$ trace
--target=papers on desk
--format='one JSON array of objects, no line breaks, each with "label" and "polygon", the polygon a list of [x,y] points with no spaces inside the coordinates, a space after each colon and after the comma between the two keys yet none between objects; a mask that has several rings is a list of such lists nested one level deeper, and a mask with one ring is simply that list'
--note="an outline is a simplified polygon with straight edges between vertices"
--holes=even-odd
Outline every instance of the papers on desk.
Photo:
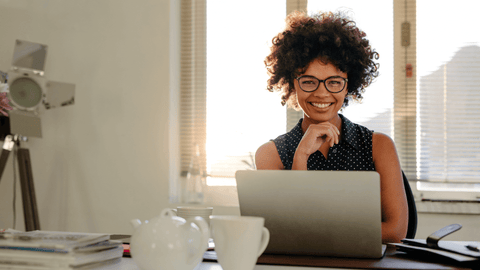
[{"label": "papers on desk", "polygon": [[0,269],[30,269],[34,270],[49,269],[94,269],[101,264],[110,263],[120,260],[123,254],[122,242],[110,240],[110,235],[106,234],[62,232],[38,231],[23,232],[10,230],[0,233]]}]

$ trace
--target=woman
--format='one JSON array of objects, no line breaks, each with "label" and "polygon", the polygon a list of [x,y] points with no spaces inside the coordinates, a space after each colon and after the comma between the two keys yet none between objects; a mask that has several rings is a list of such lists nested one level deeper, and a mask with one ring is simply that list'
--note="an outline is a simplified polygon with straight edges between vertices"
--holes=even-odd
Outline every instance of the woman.
[{"label": "woman", "polygon": [[352,123],[338,111],[348,106],[349,100],[361,100],[363,91],[378,75],[376,60],[379,56],[370,46],[365,33],[358,29],[354,23],[340,13],[323,13],[309,17],[306,13],[294,12],[287,17],[286,29],[274,38],[270,53],[266,58],[265,63],[270,76],[268,83],[268,90],[281,92],[282,104],[304,112],[304,116],[291,131],[261,146],[256,153],[256,169],[264,170],[268,169],[279,170],[285,169],[300,170],[374,170],[379,173],[381,181],[382,225],[382,239],[383,243],[398,242],[406,236],[408,216],[408,210],[400,166],[394,143],[387,135],[369,130],[365,127]]}]

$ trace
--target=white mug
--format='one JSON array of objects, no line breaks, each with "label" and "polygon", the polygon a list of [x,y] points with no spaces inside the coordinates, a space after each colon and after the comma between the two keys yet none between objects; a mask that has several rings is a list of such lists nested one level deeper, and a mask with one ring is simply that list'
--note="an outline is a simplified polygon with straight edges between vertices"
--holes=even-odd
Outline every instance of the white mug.
[{"label": "white mug", "polygon": [[263,253],[267,246],[270,238],[270,234],[267,228],[264,227],[264,218],[260,217],[244,216],[230,216],[215,215],[210,216],[211,228],[211,232],[215,247],[218,263],[222,266],[223,270],[252,270],[255,266],[258,257]]}]

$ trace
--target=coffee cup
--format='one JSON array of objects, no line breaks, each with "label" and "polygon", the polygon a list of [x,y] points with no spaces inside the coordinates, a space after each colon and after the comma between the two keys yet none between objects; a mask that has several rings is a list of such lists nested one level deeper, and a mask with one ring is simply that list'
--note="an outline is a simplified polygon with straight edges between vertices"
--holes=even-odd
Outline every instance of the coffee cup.
[{"label": "coffee cup", "polygon": [[217,259],[223,270],[252,270],[255,266],[258,257],[263,253],[267,246],[270,238],[270,234],[267,228],[264,227],[264,218],[260,217],[246,216],[232,216],[210,215],[211,229],[211,233],[215,246],[215,250],[217,255]]}]

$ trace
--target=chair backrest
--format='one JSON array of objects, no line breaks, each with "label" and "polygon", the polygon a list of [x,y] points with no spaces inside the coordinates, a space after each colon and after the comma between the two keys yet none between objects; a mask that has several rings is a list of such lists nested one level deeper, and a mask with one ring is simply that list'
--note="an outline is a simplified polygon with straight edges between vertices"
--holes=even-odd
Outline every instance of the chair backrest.
[{"label": "chair backrest", "polygon": [[413,193],[409,184],[409,182],[403,171],[402,171],[404,186],[405,191],[407,199],[408,207],[408,226],[406,238],[413,239],[415,238],[417,227],[417,221],[418,223],[416,206],[414,198]]}]

